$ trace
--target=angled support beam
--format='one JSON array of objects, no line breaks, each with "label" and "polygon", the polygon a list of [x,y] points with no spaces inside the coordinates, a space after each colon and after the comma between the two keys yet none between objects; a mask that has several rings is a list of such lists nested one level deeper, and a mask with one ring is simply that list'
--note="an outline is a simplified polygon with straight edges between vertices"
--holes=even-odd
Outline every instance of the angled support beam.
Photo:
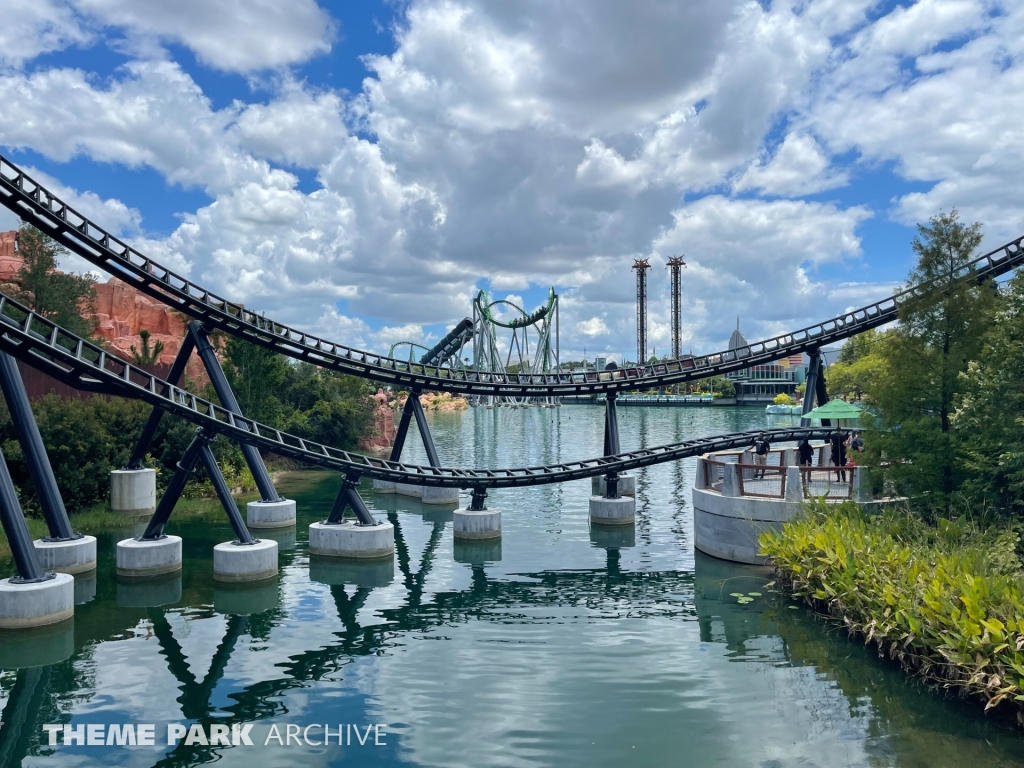
[{"label": "angled support beam", "polygon": [[45,581],[54,578],[54,574],[44,572],[35,548],[16,493],[14,485],[2,453],[0,453],[0,523],[7,538],[18,574],[10,579],[15,583],[33,583]]},{"label": "angled support beam", "polygon": [[[142,432],[129,461],[127,469],[132,470],[142,469],[145,457],[149,450],[164,413],[162,409],[155,407],[152,412]],[[178,385],[184,373],[190,357],[195,348],[194,338],[190,333],[186,333],[184,340],[167,376],[166,380],[174,385]]]},{"label": "angled support beam", "polygon": [[441,466],[438,456],[420,399],[421,390],[417,388],[411,389],[404,405],[390,458],[391,461],[399,461],[405,443],[412,418],[414,417],[428,458],[429,465],[433,467]]},{"label": "angled support beam", "polygon": [[402,452],[414,411],[413,400],[418,401],[420,390],[414,387],[410,392],[403,407],[402,415],[397,429],[394,443],[390,457],[390,461],[399,461],[401,457]]},{"label": "angled support beam", "polygon": [[227,516],[236,536],[236,543],[242,545],[250,545],[258,543],[258,539],[254,538],[251,534],[242,518],[228,486],[220,470],[209,444],[212,440],[203,443],[200,449],[200,458]]},{"label": "angled support beam", "polygon": [[17,363],[8,353],[0,353],[0,382],[33,484],[49,530],[49,536],[44,541],[68,541],[82,538],[72,528],[49,461],[45,449]]},{"label": "angled support beam", "polygon": [[[210,378],[219,400],[226,409],[239,416],[243,416],[233,391],[232,391],[211,343],[205,327],[201,321],[193,321],[189,326],[189,332],[193,339],[198,353]],[[261,495],[262,501],[281,501],[257,448],[247,443],[242,443],[240,447]]]},{"label": "angled support beam", "polygon": [[190,444],[183,455],[145,531],[139,539],[143,541],[150,541],[163,538],[166,524],[188,481],[195,472],[195,468],[200,460],[203,446],[207,444],[207,438],[202,429],[198,429],[196,436]]},{"label": "angled support beam", "polygon": [[413,399],[413,409],[416,419],[419,432],[425,448],[430,466],[435,467],[441,466],[431,433],[428,426],[424,410],[418,393]]},{"label": "angled support beam", "polygon": [[329,525],[335,525],[344,522],[344,514],[346,507],[350,507],[357,519],[357,524],[363,526],[375,526],[379,524],[372,515],[359,495],[357,489],[359,482],[359,477],[354,475],[348,475],[344,479],[340,490],[335,500],[330,514],[325,523]]}]

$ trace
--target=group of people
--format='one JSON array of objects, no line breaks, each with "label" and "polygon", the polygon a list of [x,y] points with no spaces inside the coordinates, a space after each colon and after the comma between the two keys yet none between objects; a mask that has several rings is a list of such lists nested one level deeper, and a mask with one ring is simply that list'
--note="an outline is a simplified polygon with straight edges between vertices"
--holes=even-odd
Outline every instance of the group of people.
[{"label": "group of people", "polygon": [[[835,466],[837,481],[846,482],[846,467],[855,465],[851,454],[864,452],[864,441],[857,429],[846,435],[838,426],[828,439],[831,454],[830,465]],[[755,465],[766,466],[771,446],[762,431],[750,445],[754,452]],[[797,446],[799,466],[812,466],[814,449],[805,436]],[[764,470],[759,470],[754,476],[764,477]]]}]

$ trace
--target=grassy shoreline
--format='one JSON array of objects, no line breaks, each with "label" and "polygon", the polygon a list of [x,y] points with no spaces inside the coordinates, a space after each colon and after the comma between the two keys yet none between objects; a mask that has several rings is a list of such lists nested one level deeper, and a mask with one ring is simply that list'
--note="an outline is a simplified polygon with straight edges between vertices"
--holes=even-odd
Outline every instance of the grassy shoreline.
[{"label": "grassy shoreline", "polygon": [[1016,555],[1017,535],[1010,527],[983,530],[970,523],[940,520],[934,527],[897,510],[869,517],[852,504],[809,507],[804,517],[787,523],[781,532],[767,532],[761,536],[762,549],[776,569],[779,585],[818,611],[841,623],[851,635],[860,637],[924,682],[983,703],[986,710],[1015,710],[1018,724],[1024,725],[1024,575]]}]

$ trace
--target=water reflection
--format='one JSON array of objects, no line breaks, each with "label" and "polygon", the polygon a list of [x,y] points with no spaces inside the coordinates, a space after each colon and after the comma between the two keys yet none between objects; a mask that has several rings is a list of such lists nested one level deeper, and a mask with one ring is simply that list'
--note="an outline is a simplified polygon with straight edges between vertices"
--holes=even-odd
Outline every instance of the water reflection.
[{"label": "water reflection", "polygon": [[[177,531],[189,541],[184,572],[168,579],[135,584],[112,579],[114,534],[101,538],[99,574],[73,622],[12,647],[1,634],[0,670],[0,765],[81,765],[128,760],[117,748],[45,747],[39,726],[46,722],[198,722],[203,723],[384,722],[393,727],[389,747],[370,754],[295,747],[282,752],[181,745],[131,753],[132,765],[186,766],[216,761],[253,768],[282,764],[665,766],[976,766],[1023,765],[1024,739],[1006,723],[982,717],[975,708],[922,691],[882,659],[766,590],[767,570],[724,563],[691,551],[687,492],[692,470],[681,464],[638,474],[638,525],[606,529],[587,525],[588,483],[501,493],[504,533],[500,541],[461,543],[451,537],[451,510],[423,506],[418,500],[363,490],[377,513],[395,525],[395,558],[365,564],[308,557],[305,526],[326,514],[339,482],[335,475],[306,476],[307,485],[293,490],[301,515],[292,545],[281,553],[281,576],[268,584],[226,587],[212,581],[210,547],[228,536],[225,524],[180,523]],[[473,416],[443,414],[438,448],[455,454],[479,449],[497,464],[509,464],[508,452],[556,460],[590,452],[576,436],[601,438],[599,415],[587,422],[587,409],[477,410]],[[646,420],[651,445],[700,433],[695,414],[633,414],[623,408],[623,419]],[[572,446],[532,448],[520,421],[521,443],[493,446],[494,430],[511,429],[517,418],[530,419],[558,445],[561,419],[572,422]],[[750,426],[711,423],[706,432]]]}]

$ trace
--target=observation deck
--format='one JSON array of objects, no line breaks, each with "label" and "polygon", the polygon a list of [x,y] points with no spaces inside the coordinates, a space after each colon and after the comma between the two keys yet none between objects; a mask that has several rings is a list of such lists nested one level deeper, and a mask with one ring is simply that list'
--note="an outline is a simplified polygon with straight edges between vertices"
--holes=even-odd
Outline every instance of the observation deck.
[{"label": "observation deck", "polygon": [[851,500],[863,506],[880,504],[892,500],[872,498],[867,466],[831,466],[831,447],[827,444],[812,441],[814,452],[811,466],[799,466],[796,447],[777,448],[770,451],[766,465],[756,465],[752,449],[704,454],[699,458],[693,494],[695,548],[712,556],[735,562],[761,565],[767,559],[759,554],[759,535],[768,530],[780,530],[783,524],[799,515],[805,503],[820,498],[831,504]]}]

